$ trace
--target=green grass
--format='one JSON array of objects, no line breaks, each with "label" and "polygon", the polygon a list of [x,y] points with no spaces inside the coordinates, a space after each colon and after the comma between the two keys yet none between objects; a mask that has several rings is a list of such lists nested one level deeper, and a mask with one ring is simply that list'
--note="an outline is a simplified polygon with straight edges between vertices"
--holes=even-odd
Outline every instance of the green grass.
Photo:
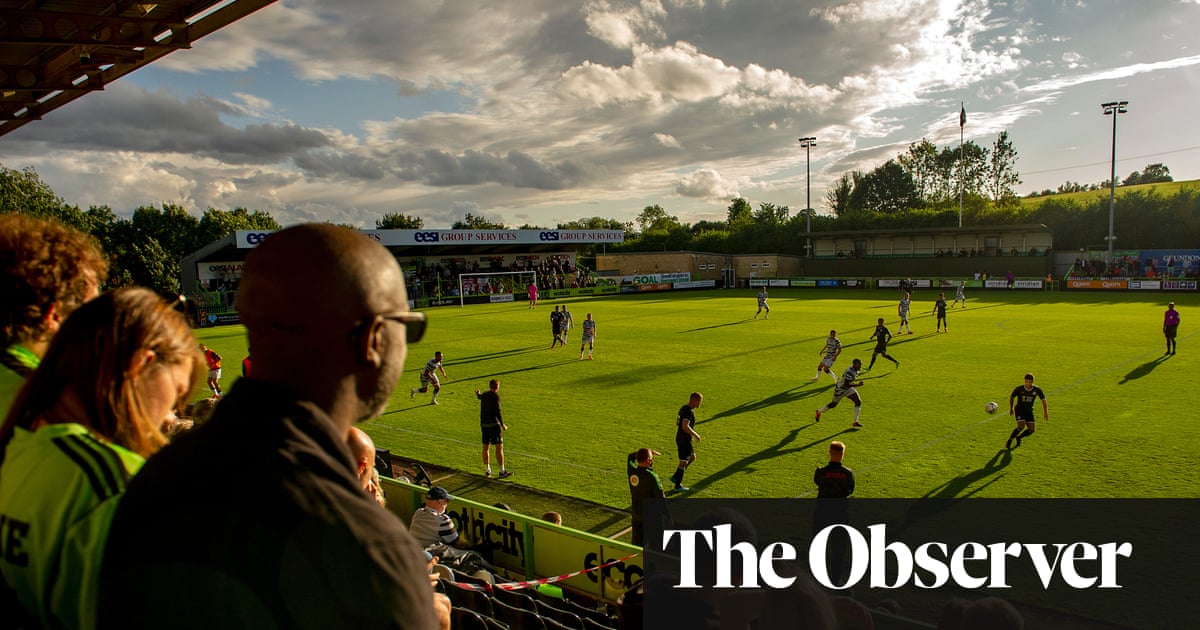
[{"label": "green grass", "polygon": [[[1153,193],[1162,197],[1170,197],[1185,189],[1194,189],[1200,186],[1200,180],[1189,180],[1127,186],[1117,186],[1114,195],[1118,198],[1129,192]],[[1048,199],[1066,202],[1074,202],[1086,204],[1102,198],[1106,202],[1111,194],[1108,187],[1096,190],[1067,193],[1058,193],[1035,197],[1021,197],[1021,205],[1025,207],[1036,207]]]},{"label": "green grass", "polygon": [[[577,324],[591,311],[598,323],[596,361],[578,361],[578,326],[566,348],[550,350],[549,313],[555,301],[530,311],[524,303],[433,309],[426,339],[410,349],[405,373],[384,416],[364,424],[379,445],[399,456],[481,474],[478,405],[472,391],[499,377],[507,424],[506,451],[514,483],[620,508],[630,505],[624,470],[625,454],[644,445],[663,451],[655,467],[665,479],[675,469],[674,419],[693,389],[705,393],[696,428],[704,438],[685,481],[699,497],[812,497],[811,471],[825,462],[828,442],[836,438],[847,442],[847,464],[858,472],[858,497],[1200,497],[1195,455],[1200,447],[1194,412],[1198,403],[1195,325],[1191,323],[1200,295],[969,291],[969,308],[949,312],[950,334],[933,334],[931,290],[914,296],[914,335],[898,335],[888,351],[902,362],[898,369],[882,358],[863,380],[863,430],[851,430],[852,405],[848,400],[815,424],[812,411],[829,400],[833,381],[827,376],[810,383],[827,331],[836,328],[845,349],[835,368],[839,374],[855,356],[868,363],[873,344],[867,340],[878,316],[896,331],[896,295],[890,291],[827,291],[772,290],[770,320],[754,320],[754,290],[647,294],[568,302]],[[1014,424],[1007,414],[1007,396],[1029,370],[1047,394],[1051,415],[1020,448],[1004,452],[1003,445]],[[429,395],[408,398],[422,365],[437,350],[444,351],[448,375],[437,407],[429,405]],[[231,385],[246,344],[240,326],[203,330],[199,335],[227,358],[226,386]],[[1179,355],[1162,358],[1161,314],[1168,298],[1176,301],[1184,317]],[[983,410],[987,401],[999,402],[1003,411],[991,417]]]}]

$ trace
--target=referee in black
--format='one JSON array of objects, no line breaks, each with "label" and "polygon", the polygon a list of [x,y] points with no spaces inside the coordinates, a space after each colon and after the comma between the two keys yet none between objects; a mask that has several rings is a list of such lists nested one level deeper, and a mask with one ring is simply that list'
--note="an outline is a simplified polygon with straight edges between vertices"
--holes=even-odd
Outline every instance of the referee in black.
[{"label": "referee in black", "polygon": [[[812,533],[814,537],[828,526],[838,524],[849,525],[848,497],[855,491],[855,479],[853,470],[843,465],[842,461],[845,453],[845,444],[840,441],[832,441],[829,447],[829,464],[815,469],[814,482],[818,490],[817,504],[814,512]],[[847,568],[846,557],[849,546],[849,535],[844,531],[839,529],[830,534],[827,549],[826,565],[831,584],[838,584],[842,582]]]}]

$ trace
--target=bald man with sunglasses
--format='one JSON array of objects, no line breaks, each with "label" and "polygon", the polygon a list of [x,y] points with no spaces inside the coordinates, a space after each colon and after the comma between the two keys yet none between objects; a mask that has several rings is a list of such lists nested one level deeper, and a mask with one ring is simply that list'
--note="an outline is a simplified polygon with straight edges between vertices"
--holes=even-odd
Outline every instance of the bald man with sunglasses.
[{"label": "bald man with sunglasses", "polygon": [[408,345],[421,339],[425,324],[422,314],[408,312],[403,274],[390,252],[355,231],[326,224],[307,224],[272,233],[246,258],[237,305],[255,355],[254,374],[238,381],[219,404],[209,422],[166,447],[131,483],[113,524],[102,577],[99,627],[245,628],[283,627],[360,628],[433,628],[448,619],[449,601],[432,593],[425,557],[400,520],[363,492],[347,440],[354,424],[380,415],[402,373]]}]

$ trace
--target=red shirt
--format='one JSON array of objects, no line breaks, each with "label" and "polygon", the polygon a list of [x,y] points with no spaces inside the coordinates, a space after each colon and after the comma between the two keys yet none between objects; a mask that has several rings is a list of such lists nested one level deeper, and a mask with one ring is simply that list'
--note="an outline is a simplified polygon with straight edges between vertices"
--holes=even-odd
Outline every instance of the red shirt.
[{"label": "red shirt", "polygon": [[221,356],[211,349],[209,349],[204,352],[205,359],[210,370],[221,369]]}]

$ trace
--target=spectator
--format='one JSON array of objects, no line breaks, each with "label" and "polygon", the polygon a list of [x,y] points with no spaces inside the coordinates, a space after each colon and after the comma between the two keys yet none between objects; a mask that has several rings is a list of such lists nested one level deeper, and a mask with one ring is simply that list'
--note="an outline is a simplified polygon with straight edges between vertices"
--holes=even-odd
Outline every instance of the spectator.
[{"label": "spectator", "polygon": [[962,614],[962,628],[973,630],[1022,630],[1024,626],[1023,616],[1008,602],[998,597],[986,597],[973,602],[965,608]]},{"label": "spectator", "polygon": [[[104,295],[80,307],[62,325],[45,352],[44,360],[21,392],[0,432],[0,512],[7,523],[25,525],[7,528],[5,557],[0,562],[0,578],[13,592],[20,609],[4,608],[5,623],[13,620],[12,614],[25,617],[15,627],[90,628],[95,620],[101,557],[108,531],[127,480],[166,440],[158,429],[199,380],[200,357],[186,319],[149,289],[127,288]],[[15,550],[25,555],[23,562],[14,562]]]},{"label": "spectator", "polygon": [[561,526],[563,523],[563,517],[559,512],[555,511],[548,511],[542,515],[542,520]]},{"label": "spectator", "polygon": [[[237,381],[207,424],[188,433],[150,461],[129,488],[115,516],[102,570],[99,627],[242,628],[286,627],[335,628],[362,627],[433,628],[436,608],[450,605],[432,592],[425,557],[399,520],[362,492],[347,441],[351,425],[380,414],[402,373],[408,344],[418,341],[424,330],[424,316],[408,312],[403,276],[393,256],[381,246],[351,230],[327,224],[307,224],[273,233],[247,256],[238,306],[255,357],[254,376]],[[181,526],[195,534],[181,536]]]},{"label": "spectator", "polygon": [[937,626],[937,630],[963,630],[962,619],[963,613],[970,604],[970,601],[959,597],[956,597],[949,600],[944,604],[940,614]]},{"label": "spectator", "polygon": [[379,480],[378,472],[374,466],[376,451],[375,445],[371,437],[364,431],[357,427],[351,427],[348,442],[355,465],[356,475],[362,488],[378,503],[383,507],[386,502]]},{"label": "spectator", "polygon": [[472,548],[460,535],[453,520],[447,512],[448,504],[452,497],[442,486],[433,486],[427,494],[425,504],[414,512],[410,523],[409,530],[418,543],[442,563],[470,574],[477,574],[481,571],[485,571],[490,582],[495,580],[493,568],[481,552],[486,553],[486,548]]},{"label": "spectator", "polygon": [[204,398],[204,399],[190,403],[185,408],[183,418],[190,419],[193,423],[193,427],[202,425],[210,418],[216,407],[216,402],[210,398]]},{"label": "spectator", "polygon": [[72,311],[96,296],[107,275],[108,265],[100,251],[86,235],[58,223],[15,213],[0,216],[0,295],[4,296],[0,308],[0,421],[5,418],[19,390],[45,353],[52,337]]}]

